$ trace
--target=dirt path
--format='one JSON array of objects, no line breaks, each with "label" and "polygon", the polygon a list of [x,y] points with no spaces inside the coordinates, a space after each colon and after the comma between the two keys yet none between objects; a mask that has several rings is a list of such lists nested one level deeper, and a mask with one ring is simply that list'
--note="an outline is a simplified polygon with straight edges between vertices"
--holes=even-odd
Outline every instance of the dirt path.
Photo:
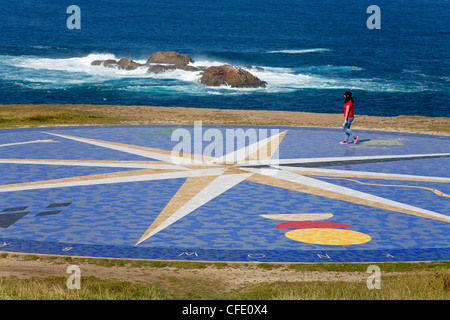
[{"label": "dirt path", "polygon": [[[86,262],[77,262],[76,265],[80,268],[82,276],[94,276],[99,278],[114,279],[151,284],[157,282],[163,282],[173,278],[217,282],[225,283],[230,289],[237,288],[250,284],[267,283],[280,281],[285,282],[310,281],[332,281],[355,282],[363,283],[367,278],[367,274],[363,272],[311,271],[297,271],[282,265],[271,269],[266,269],[253,265],[246,265],[218,267],[212,265],[200,268],[189,269],[173,267],[127,266],[103,266]],[[9,277],[13,276],[21,278],[57,276],[69,276],[66,268],[72,264],[61,259],[54,262],[43,259],[27,259],[26,256],[9,254],[7,258],[0,258],[0,277]]]}]

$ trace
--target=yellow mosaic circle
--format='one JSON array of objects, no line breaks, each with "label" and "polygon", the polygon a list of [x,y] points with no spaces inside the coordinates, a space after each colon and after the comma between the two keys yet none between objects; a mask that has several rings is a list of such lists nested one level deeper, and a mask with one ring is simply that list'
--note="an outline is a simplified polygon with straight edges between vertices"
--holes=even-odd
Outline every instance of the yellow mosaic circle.
[{"label": "yellow mosaic circle", "polygon": [[313,244],[334,245],[345,245],[362,244],[370,241],[371,237],[366,234],[354,231],[341,229],[329,228],[309,228],[307,229],[298,229],[290,231],[285,234],[287,238],[292,240],[297,241]]}]

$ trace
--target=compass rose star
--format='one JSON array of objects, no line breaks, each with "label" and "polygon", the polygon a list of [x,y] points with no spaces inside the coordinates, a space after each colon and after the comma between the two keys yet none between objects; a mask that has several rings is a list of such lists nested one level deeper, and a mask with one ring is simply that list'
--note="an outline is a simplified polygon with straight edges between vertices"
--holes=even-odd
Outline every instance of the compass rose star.
[{"label": "compass rose star", "polygon": [[327,182],[313,177],[345,177],[449,183],[450,178],[330,169],[323,168],[337,165],[409,160],[443,157],[450,157],[450,153],[396,155],[282,159],[272,159],[288,130],[286,130],[229,153],[221,157],[207,157],[199,154],[177,153],[167,150],[53,133],[46,133],[55,137],[76,141],[143,157],[152,160],[146,161],[67,160],[0,159],[0,163],[35,164],[43,165],[109,167],[128,170],[104,174],[96,174],[84,176],[4,185],[0,185],[0,193],[27,190],[69,187],[181,178],[185,178],[184,182],[165,207],[134,245],[138,245],[169,226],[245,180],[252,182],[354,203],[446,222],[450,222],[450,216]]}]

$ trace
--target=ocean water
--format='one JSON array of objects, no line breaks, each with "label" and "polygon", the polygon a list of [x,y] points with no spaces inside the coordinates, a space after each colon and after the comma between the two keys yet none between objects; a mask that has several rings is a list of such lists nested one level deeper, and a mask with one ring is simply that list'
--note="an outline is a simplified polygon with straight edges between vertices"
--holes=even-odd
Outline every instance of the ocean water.
[{"label": "ocean water", "polygon": [[[449,43],[450,2],[446,0],[409,0],[405,1],[365,0],[338,1],[334,0],[233,0],[219,1],[181,0],[150,1],[86,0],[39,1],[24,0],[20,1],[2,1],[0,8],[0,104],[31,103],[63,104],[67,103],[174,106],[190,107],[342,113],[343,93],[349,89],[354,93],[356,114],[388,116],[403,115],[450,116],[450,74]],[[226,64],[263,67],[263,71],[253,69],[248,71],[268,83],[267,88],[239,89],[227,87],[206,87],[200,83],[201,73],[176,70],[161,74],[148,74],[145,67],[130,71],[91,66],[92,60],[129,58],[144,63],[154,51],[177,51],[191,56],[198,67]],[[381,29],[368,29],[366,22],[370,15],[366,10],[373,3],[381,8]],[[81,29],[67,29],[66,22],[71,14],[65,12],[70,5],[77,5],[81,11]]]}]

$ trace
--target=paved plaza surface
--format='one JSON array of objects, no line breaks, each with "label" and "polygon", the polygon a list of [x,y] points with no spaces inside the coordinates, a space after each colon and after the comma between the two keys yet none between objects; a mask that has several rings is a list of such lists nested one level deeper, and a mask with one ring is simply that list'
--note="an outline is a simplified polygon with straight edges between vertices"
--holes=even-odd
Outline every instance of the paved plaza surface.
[{"label": "paved plaza surface", "polygon": [[359,137],[357,144],[340,145],[344,133],[339,129],[282,127],[212,126],[198,125],[99,126],[6,129],[0,131],[0,251],[77,256],[143,259],[212,261],[317,262],[441,261],[450,259],[450,137],[388,132],[355,130]]}]

